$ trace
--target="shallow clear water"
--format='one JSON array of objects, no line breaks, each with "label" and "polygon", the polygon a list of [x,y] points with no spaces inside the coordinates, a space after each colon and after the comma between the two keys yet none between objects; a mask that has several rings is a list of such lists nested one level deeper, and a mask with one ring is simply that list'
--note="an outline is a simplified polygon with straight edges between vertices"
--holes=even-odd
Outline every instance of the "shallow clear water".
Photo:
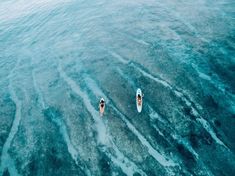
[{"label": "shallow clear water", "polygon": [[[235,3],[231,0],[226,0],[217,2],[208,0],[190,1],[151,0],[143,1],[117,1],[33,0],[29,2],[22,0],[5,0],[0,3],[0,147],[1,154],[0,167],[0,175],[131,175],[235,175],[235,65]],[[135,94],[138,87],[144,92],[143,109],[141,113],[136,111]],[[106,101],[106,109],[103,117],[99,117],[98,102],[102,96]]]}]

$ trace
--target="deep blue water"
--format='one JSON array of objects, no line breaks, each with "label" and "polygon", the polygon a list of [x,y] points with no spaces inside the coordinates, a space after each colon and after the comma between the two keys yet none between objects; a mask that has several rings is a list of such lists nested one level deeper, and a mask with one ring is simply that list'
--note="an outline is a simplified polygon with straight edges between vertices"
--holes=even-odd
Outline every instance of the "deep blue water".
[{"label": "deep blue water", "polygon": [[[159,0],[113,1],[95,0],[91,1],[69,0],[33,0],[29,2],[22,0],[5,0],[0,2],[0,154],[0,175],[34,175],[129,175],[162,175],[170,175],[231,176],[235,175],[235,29],[235,4],[232,0],[210,1],[212,0],[184,1]],[[135,95],[137,88],[141,88],[144,94],[142,113],[137,113]],[[98,105],[101,96],[106,100],[106,109],[103,117],[99,116]]]}]

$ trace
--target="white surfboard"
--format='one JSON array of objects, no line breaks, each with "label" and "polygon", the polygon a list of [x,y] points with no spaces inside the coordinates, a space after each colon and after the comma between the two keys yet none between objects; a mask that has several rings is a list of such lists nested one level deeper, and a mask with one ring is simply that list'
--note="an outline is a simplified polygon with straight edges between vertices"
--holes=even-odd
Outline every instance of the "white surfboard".
[{"label": "white surfboard", "polygon": [[[143,100],[143,96],[142,92],[140,88],[138,88],[136,92],[136,101],[137,111],[140,113],[142,110]],[[138,98],[138,94],[140,97],[141,98]]]}]

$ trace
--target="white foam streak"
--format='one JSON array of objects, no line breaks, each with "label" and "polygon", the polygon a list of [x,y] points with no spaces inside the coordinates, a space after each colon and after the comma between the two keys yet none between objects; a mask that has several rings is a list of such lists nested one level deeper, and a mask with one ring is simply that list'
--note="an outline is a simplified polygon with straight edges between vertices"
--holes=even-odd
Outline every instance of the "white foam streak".
[{"label": "white foam streak", "polygon": [[176,162],[175,164],[174,161],[166,158],[162,155],[156,150],[155,150],[143,135],[128,121],[120,111],[118,111],[113,105],[113,109],[120,115],[121,119],[125,122],[128,127],[133,133],[134,134],[135,134],[143,146],[144,145],[146,147],[150,155],[158,161],[161,165],[165,167],[172,166],[176,166]]},{"label": "white foam streak", "polygon": [[[62,136],[67,146],[68,151],[70,155],[77,165],[78,165],[78,160],[79,154],[77,150],[75,148],[70,139],[69,135],[67,131],[67,129],[62,119],[58,119],[57,117],[54,117],[52,120],[59,128],[60,133]],[[44,110],[46,107],[43,97],[43,96],[37,83],[37,81],[35,75],[35,71],[33,68],[32,72],[32,76],[33,80],[34,88],[38,96],[39,102],[39,103]]]},{"label": "white foam streak", "polygon": [[62,69],[61,64],[59,64],[58,69],[60,75],[70,87],[72,90],[74,92],[81,97],[87,109],[93,118],[94,119],[98,134],[98,139],[101,144],[106,144],[107,142],[108,137],[105,126],[102,120],[100,119],[98,111],[94,109],[94,108],[89,100],[89,98],[87,94],[83,91],[80,88],[73,80],[66,75]]},{"label": "white foam streak", "polygon": [[210,126],[209,124],[205,119],[201,118],[197,118],[197,121],[201,123],[204,128],[211,136],[217,143],[225,147],[226,148],[227,148],[223,142],[219,139],[213,130]]},{"label": "white foam streak", "polygon": [[[11,98],[14,102],[16,106],[15,117],[9,134],[7,139],[3,146],[2,152],[1,159],[0,176],[5,171],[3,170],[7,168],[10,174],[11,175],[18,176],[19,174],[15,166],[14,161],[10,156],[8,152],[10,148],[14,138],[18,130],[19,125],[21,120],[21,112],[22,104],[20,100],[18,98],[13,88],[11,79],[9,79],[9,90]],[[17,68],[19,64],[20,60],[18,59],[16,64],[15,66],[10,73],[10,78],[12,78],[12,74],[14,73]]]},{"label": "white foam streak", "polygon": [[137,172],[139,173],[143,176],[146,176],[146,173],[145,173],[141,170],[136,165],[123,155],[123,153],[121,153],[117,146],[113,143],[112,146],[115,152],[116,157],[113,157],[111,154],[110,157],[113,162],[114,163],[119,166],[120,166],[120,167],[124,172],[125,173],[128,175],[135,175],[133,174]]},{"label": "white foam streak", "polygon": [[186,105],[192,109],[192,113],[197,117],[197,121],[201,123],[203,127],[211,136],[217,143],[227,148],[223,142],[219,139],[207,121],[201,117],[197,110],[193,107],[192,108],[192,103],[186,98],[184,97],[183,93],[180,92],[172,87],[170,84],[163,80],[161,80],[148,73],[137,67],[135,68],[145,76],[159,83],[160,83],[166,87],[174,91],[175,95],[177,95],[179,97],[184,101]]},{"label": "white foam streak", "polygon": [[109,54],[113,56],[114,58],[118,59],[121,63],[126,64],[127,64],[130,62],[126,59],[125,59],[121,56],[115,52],[108,50]]}]

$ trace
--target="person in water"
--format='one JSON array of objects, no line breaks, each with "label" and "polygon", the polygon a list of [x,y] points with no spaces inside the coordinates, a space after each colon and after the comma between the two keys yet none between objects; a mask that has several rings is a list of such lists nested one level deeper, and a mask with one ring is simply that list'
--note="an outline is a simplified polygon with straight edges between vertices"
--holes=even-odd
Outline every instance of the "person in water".
[{"label": "person in water", "polygon": [[105,103],[103,99],[100,101],[101,108],[102,107],[103,108]]},{"label": "person in water", "polygon": [[141,104],[141,97],[139,93],[137,97],[138,103],[140,106]]}]

